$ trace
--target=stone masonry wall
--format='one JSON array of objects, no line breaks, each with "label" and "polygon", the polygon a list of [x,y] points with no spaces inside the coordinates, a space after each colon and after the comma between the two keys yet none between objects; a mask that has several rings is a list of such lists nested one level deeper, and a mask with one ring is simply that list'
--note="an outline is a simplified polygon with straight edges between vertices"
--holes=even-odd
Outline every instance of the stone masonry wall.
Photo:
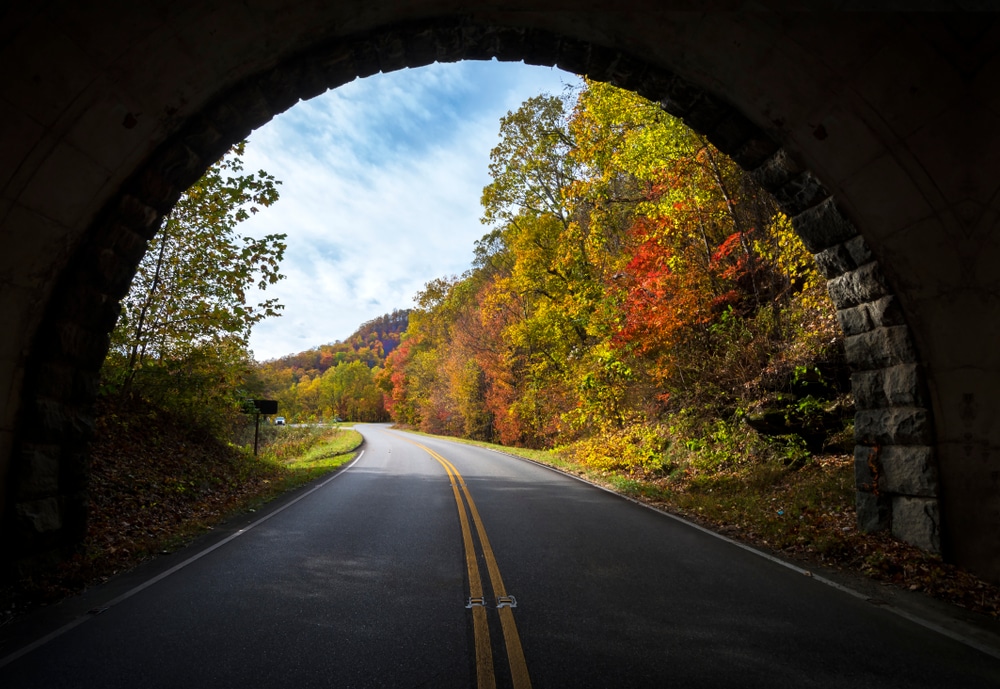
[{"label": "stone masonry wall", "polygon": [[15,574],[64,558],[86,533],[87,440],[92,432],[98,376],[120,305],[149,240],[178,197],[231,145],[294,104],[359,77],[436,62],[495,58],[552,66],[631,89],[662,104],[747,169],[776,197],[825,274],[846,338],[847,357],[854,370],[858,523],[863,530],[891,529],[896,536],[933,552],[940,549],[938,501],[931,433],[921,368],[904,318],[864,240],[819,182],[738,111],[680,78],[618,52],[539,31],[444,23],[397,28],[313,49],[220,95],[186,123],[141,167],[93,225],[54,294],[27,367],[20,427],[13,455],[2,545]]}]

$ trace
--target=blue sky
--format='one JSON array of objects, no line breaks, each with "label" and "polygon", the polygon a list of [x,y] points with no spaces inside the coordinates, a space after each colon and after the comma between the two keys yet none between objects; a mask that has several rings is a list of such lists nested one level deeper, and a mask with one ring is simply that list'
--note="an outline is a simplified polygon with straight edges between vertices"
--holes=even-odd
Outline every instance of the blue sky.
[{"label": "blue sky", "polygon": [[577,77],[557,69],[496,62],[462,62],[378,75],[355,81],[290,109],[251,135],[245,157],[246,171],[265,169],[282,181],[280,201],[242,224],[241,232],[255,236],[281,231],[288,235],[288,250],[281,270],[288,278],[266,292],[285,304],[284,316],[257,324],[251,336],[251,348],[260,362],[348,337],[363,322],[397,308],[411,308],[414,296],[430,279],[465,272],[471,265],[474,243],[488,230],[481,222],[480,194],[488,179],[489,152],[498,142],[499,118],[539,93],[561,94],[567,85],[579,85]]}]

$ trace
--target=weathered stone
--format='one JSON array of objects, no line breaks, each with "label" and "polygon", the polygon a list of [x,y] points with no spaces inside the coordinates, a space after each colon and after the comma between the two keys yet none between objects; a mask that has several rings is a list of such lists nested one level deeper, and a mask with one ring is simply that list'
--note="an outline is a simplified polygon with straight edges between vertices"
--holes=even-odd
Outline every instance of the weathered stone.
[{"label": "weathered stone", "polygon": [[907,326],[893,326],[879,328],[860,334],[846,337],[844,343],[845,358],[855,371],[869,371],[918,361],[916,352]]},{"label": "weathered stone", "polygon": [[130,227],[148,240],[159,226],[161,217],[156,209],[144,203],[136,197],[129,194],[123,194],[118,201],[115,214],[118,220]]},{"label": "weathered stone", "polygon": [[902,312],[894,296],[889,295],[874,301],[839,310],[836,315],[840,326],[846,337],[869,332],[878,328],[902,325],[905,323]]},{"label": "weathered stone", "polygon": [[829,294],[835,306],[839,309],[848,308],[863,303],[870,302],[888,295],[889,291],[877,262],[871,262],[828,281],[827,285]]},{"label": "weathered stone", "polygon": [[927,446],[889,445],[881,448],[880,457],[882,472],[880,479],[880,489],[885,492],[900,495],[931,497],[937,496],[937,475],[933,460],[933,449]]},{"label": "weathered stone", "polygon": [[855,439],[857,443],[871,445],[923,445],[930,444],[932,435],[928,411],[922,408],[889,408],[891,409],[859,410],[855,416]]},{"label": "weathered stone", "polygon": [[775,199],[785,213],[791,216],[796,216],[822,202],[830,197],[829,192],[816,177],[806,170],[791,179],[785,184],[772,192]]},{"label": "weathered stone", "polygon": [[851,257],[856,267],[869,263],[875,259],[863,236],[858,235],[842,243]]},{"label": "weathered stone", "polygon": [[864,491],[856,491],[856,513],[858,529],[863,532],[870,533],[889,529],[891,522],[892,501],[888,496]]},{"label": "weathered stone", "polygon": [[379,68],[382,73],[389,73],[409,66],[403,37],[397,32],[390,31],[376,37],[373,41],[379,62]]},{"label": "weathered stone", "polygon": [[173,186],[186,189],[201,176],[210,163],[199,156],[196,152],[179,142],[172,145],[164,146],[159,149],[150,162],[150,166],[157,170],[159,174]]},{"label": "weathered stone", "polygon": [[876,327],[873,322],[870,315],[870,311],[867,304],[864,304],[854,307],[838,310],[836,315],[839,325],[845,336],[852,336],[871,331]]},{"label": "weathered stone", "polygon": [[840,276],[872,262],[873,258],[863,238],[859,235],[853,238],[825,249],[816,254],[814,258],[821,273],[829,280]]},{"label": "weathered stone", "polygon": [[15,508],[18,522],[21,530],[39,534],[56,531],[62,527],[62,519],[59,508],[59,500],[50,497],[38,500],[18,502]]},{"label": "weathered stone", "polygon": [[60,448],[56,445],[27,445],[22,448],[20,460],[21,473],[18,489],[17,500],[22,501],[28,501],[55,496],[59,488],[60,460]]},{"label": "weathered stone", "polygon": [[792,221],[794,227],[808,250],[815,254],[837,244],[843,243],[857,236],[858,232],[854,225],[844,216],[831,197],[804,211],[795,216]]},{"label": "weathered stone", "polygon": [[814,256],[817,266],[822,275],[828,280],[838,277],[850,271],[854,270],[858,267],[844,244],[839,244],[818,253]]},{"label": "weathered stone", "polygon": [[[767,160],[754,170],[751,175],[757,183],[767,191],[775,193],[803,171],[802,167],[792,159],[790,155],[783,149],[779,149]],[[806,245],[812,253],[817,253],[807,245]],[[796,221],[793,217],[793,226]]]},{"label": "weathered stone", "polygon": [[871,316],[872,320],[876,327],[883,327],[900,326],[905,325],[905,319],[901,308],[898,301],[894,295],[888,295],[867,304],[867,307]]},{"label": "weathered stone", "polygon": [[922,391],[920,368],[915,364],[902,364],[888,368],[855,372],[852,376],[852,392],[858,409],[866,410],[899,406],[908,407],[921,407],[926,405]]},{"label": "weathered stone", "polygon": [[893,536],[929,552],[937,553],[941,550],[940,533],[940,516],[938,502],[935,498],[902,496],[895,496],[892,501],[891,531]]},{"label": "weathered stone", "polygon": [[[172,183],[156,168],[152,166],[145,166],[133,182],[134,186],[130,191],[141,200],[143,204],[153,208],[161,216],[167,214],[172,208],[186,187],[181,187]],[[251,130],[248,126],[246,134]]]},{"label": "weathered stone", "polygon": [[71,291],[61,306],[61,316],[65,318],[74,313],[82,326],[96,331],[109,332],[114,328],[121,310],[119,300],[127,291],[127,287],[116,297],[92,285],[83,285]]},{"label": "weathered stone", "polygon": [[886,397],[888,406],[901,407],[927,407],[922,381],[922,372],[918,364],[901,364],[883,370],[883,391]]},{"label": "weathered stone", "polygon": [[194,151],[204,160],[215,160],[221,157],[228,149],[231,143],[218,128],[215,123],[203,114],[199,114],[186,125],[180,136],[184,145]]},{"label": "weathered stone", "polygon": [[128,261],[111,249],[106,248],[97,251],[92,255],[90,263],[95,267],[96,284],[100,289],[115,293],[126,294],[131,281],[135,274],[139,261]]}]

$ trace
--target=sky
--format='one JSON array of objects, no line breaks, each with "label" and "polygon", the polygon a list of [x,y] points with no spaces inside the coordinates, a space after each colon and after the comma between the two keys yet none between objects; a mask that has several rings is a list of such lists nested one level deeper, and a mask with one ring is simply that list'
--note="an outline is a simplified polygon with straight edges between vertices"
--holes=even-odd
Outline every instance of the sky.
[{"label": "sky", "polygon": [[281,317],[258,322],[251,333],[250,347],[259,362],[348,338],[363,322],[396,309],[411,308],[415,294],[431,279],[461,274],[472,266],[474,243],[489,230],[480,222],[482,189],[488,182],[489,151],[499,142],[499,119],[527,99],[542,93],[557,95],[580,83],[577,77],[557,69],[495,62],[439,64],[357,80],[292,108],[248,136],[244,172],[264,169],[281,181],[279,201],[242,224],[239,232],[254,237],[285,232],[288,246],[281,268],[286,279],[266,290],[265,297],[277,297],[285,307]]}]

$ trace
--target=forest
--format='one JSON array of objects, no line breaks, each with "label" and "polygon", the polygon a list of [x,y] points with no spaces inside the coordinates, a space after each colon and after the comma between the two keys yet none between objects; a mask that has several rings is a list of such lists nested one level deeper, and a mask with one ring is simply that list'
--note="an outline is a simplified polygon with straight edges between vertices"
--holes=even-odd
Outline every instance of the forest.
[{"label": "forest", "polygon": [[606,84],[589,82],[577,93],[532,98],[501,121],[499,144],[491,151],[490,183],[482,193],[483,222],[489,230],[476,245],[474,267],[463,275],[433,279],[418,296],[406,331],[376,377],[393,421],[425,431],[530,448],[552,448],[590,468],[661,475],[744,459],[749,454],[798,463],[842,437],[851,413],[835,318],[823,281],[787,219],[747,173],[656,104]]},{"label": "forest", "polygon": [[258,364],[255,374],[255,385],[265,397],[278,400],[280,409],[285,416],[300,422],[319,422],[341,420],[379,422],[391,419],[386,411],[382,392],[377,385],[386,358],[398,347],[400,339],[408,324],[409,310],[397,310],[364,323],[347,339]]}]

